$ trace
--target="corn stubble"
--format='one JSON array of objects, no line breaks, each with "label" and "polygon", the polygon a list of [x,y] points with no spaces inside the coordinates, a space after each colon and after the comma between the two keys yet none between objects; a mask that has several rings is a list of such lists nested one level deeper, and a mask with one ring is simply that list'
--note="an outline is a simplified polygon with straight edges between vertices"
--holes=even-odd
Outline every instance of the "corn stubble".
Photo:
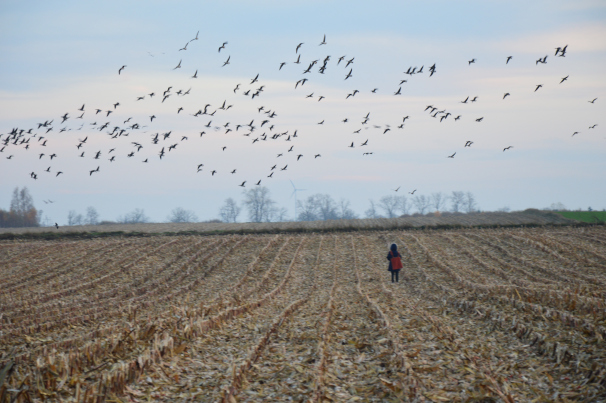
[{"label": "corn stubble", "polygon": [[[106,238],[98,240],[2,241],[0,247],[0,403],[50,401],[82,402],[183,401],[226,402],[298,401],[303,402],[573,402],[606,401],[606,228],[549,228],[469,229],[429,231],[392,231],[211,236],[163,236],[139,238]],[[398,243],[404,264],[399,283],[391,284],[385,256],[390,243]]]}]

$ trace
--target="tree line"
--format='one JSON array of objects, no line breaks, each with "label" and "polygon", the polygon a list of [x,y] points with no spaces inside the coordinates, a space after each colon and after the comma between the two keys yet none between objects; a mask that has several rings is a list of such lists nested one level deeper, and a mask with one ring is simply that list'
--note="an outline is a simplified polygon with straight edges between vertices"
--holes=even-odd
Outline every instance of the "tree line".
[{"label": "tree line", "polygon": [[[450,195],[440,192],[433,193],[429,196],[423,195],[390,195],[381,197],[378,201],[369,199],[369,207],[364,214],[364,218],[393,218],[413,213],[422,215],[432,211],[436,212],[469,213],[479,211],[475,197],[471,192],[453,191]],[[259,187],[243,191],[244,198],[241,208],[233,198],[226,199],[219,212],[220,219],[224,222],[237,222],[244,206],[250,222],[287,221],[287,209],[279,207],[271,197],[268,189],[264,187]],[[337,201],[327,194],[315,194],[296,202],[295,221],[309,221],[351,219],[361,218],[352,210],[350,202],[344,198]]]},{"label": "tree line", "polygon": [[[427,195],[386,195],[377,200],[370,199],[368,208],[361,218],[351,207],[351,203],[345,199],[335,200],[331,195],[318,193],[296,201],[295,221],[311,221],[368,218],[395,218],[403,215],[418,214],[422,215],[433,212],[469,213],[479,211],[475,196],[470,192],[454,191],[449,194],[438,192]],[[277,202],[272,199],[269,189],[264,186],[242,191],[243,199],[240,204],[232,198],[226,199],[219,211],[218,218],[207,222],[220,222],[233,223],[239,221],[244,210],[249,222],[274,222],[291,221],[286,208],[278,206]],[[41,225],[42,210],[36,209],[28,190],[25,186],[23,189],[15,188],[13,194],[9,211],[0,209],[0,227],[32,227]],[[90,205],[83,214],[73,210],[68,211],[67,226],[87,225],[149,223],[150,219],[143,209],[138,208],[111,221],[101,220],[98,211]],[[192,211],[177,206],[165,220],[174,223],[199,222],[197,215]],[[499,211],[507,211],[510,209],[504,208]]]}]

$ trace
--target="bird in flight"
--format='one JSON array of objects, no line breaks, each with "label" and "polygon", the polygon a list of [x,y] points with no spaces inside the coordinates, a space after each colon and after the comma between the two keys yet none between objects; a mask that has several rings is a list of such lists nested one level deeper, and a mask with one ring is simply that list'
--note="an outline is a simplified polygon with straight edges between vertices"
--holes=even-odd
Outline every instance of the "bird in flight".
[{"label": "bird in flight", "polygon": [[476,122],[481,122],[483,119],[483,117],[476,119]]},{"label": "bird in flight", "polygon": [[119,75],[120,75],[122,70],[126,67],[128,66],[124,65],[118,70]]},{"label": "bird in flight", "polygon": [[250,84],[252,84],[256,82],[258,82],[258,80],[259,74],[257,74],[255,78],[252,79]]},{"label": "bird in flight", "polygon": [[414,193],[415,193],[417,189],[415,189],[411,192],[409,192],[409,194],[414,195]]},{"label": "bird in flight", "polygon": [[508,63],[512,58],[512,56],[508,56],[506,60],[506,64],[508,64]]},{"label": "bird in flight", "polygon": [[400,185],[398,188],[394,189],[395,193],[396,192],[402,187]]},{"label": "bird in flight", "polygon": [[503,97],[503,99],[504,99],[511,94],[509,93],[505,93]]},{"label": "bird in flight", "polygon": [[401,95],[401,87],[399,87],[399,89],[393,94],[396,95]]},{"label": "bird in flight", "polygon": [[569,76],[568,74],[567,76],[561,79],[560,84],[567,80]]},{"label": "bird in flight", "polygon": [[536,85],[536,87],[534,91],[535,92],[544,85],[538,84],[540,85]]},{"label": "bird in flight", "polygon": [[451,155],[446,157],[449,158],[454,158],[454,157],[456,154],[456,152]]},{"label": "bird in flight", "polygon": [[300,48],[304,43],[299,43],[296,48],[296,53],[298,53],[298,51]]},{"label": "bird in flight", "polygon": [[465,147],[469,147],[474,143],[471,141],[466,141],[465,146]]},{"label": "bird in flight", "polygon": [[589,127],[589,129],[592,129],[596,127],[597,125],[598,124],[594,124],[594,125]]},{"label": "bird in flight", "polygon": [[507,146],[509,147],[505,147],[503,150],[503,152],[512,148],[514,147],[512,146]]},{"label": "bird in flight", "polygon": [[244,181],[238,186],[242,187],[246,187],[245,186],[246,181]]},{"label": "bird in flight", "polygon": [[472,60],[468,61],[468,65],[473,64],[471,63],[476,63],[474,62],[476,61],[474,57]]},{"label": "bird in flight", "polygon": [[224,49],[226,44],[228,44],[228,42],[223,42],[223,44],[218,48],[218,52],[222,51],[220,50],[223,49]]},{"label": "bird in flight", "polygon": [[180,60],[180,61],[176,67],[172,69],[174,70],[178,68],[181,68],[181,64],[182,60]]},{"label": "bird in flight", "polygon": [[191,78],[197,78],[197,74],[198,70],[196,70],[194,74]]},{"label": "bird in flight", "polygon": [[580,133],[575,131],[572,135],[571,137],[576,136],[574,135],[578,134]]},{"label": "bird in flight", "polygon": [[326,36],[325,33],[322,41],[319,45],[325,45],[326,43]]},{"label": "bird in flight", "polygon": [[599,98],[594,98],[593,100],[587,102],[594,104],[593,103]]},{"label": "bird in flight", "polygon": [[228,63],[229,65],[230,57],[229,55],[228,58],[223,64],[222,67],[226,66]]}]

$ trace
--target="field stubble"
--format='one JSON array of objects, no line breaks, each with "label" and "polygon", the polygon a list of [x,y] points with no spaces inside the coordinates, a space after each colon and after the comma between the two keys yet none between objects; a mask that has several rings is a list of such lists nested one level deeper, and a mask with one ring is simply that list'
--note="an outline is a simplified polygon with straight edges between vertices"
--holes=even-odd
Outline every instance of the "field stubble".
[{"label": "field stubble", "polygon": [[[0,241],[0,403],[34,401],[299,401],[524,402],[606,401],[606,286],[606,230],[602,227],[584,228],[550,228],[351,232],[312,234],[177,236],[41,241]],[[391,284],[385,257],[390,243],[398,243],[405,262],[399,283]]]}]

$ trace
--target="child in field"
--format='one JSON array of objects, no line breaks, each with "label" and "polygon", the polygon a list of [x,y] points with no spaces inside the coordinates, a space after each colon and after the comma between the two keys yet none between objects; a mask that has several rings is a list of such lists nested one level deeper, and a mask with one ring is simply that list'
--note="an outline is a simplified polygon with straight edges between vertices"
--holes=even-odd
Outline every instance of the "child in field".
[{"label": "child in field", "polygon": [[392,244],[389,252],[386,258],[390,261],[388,270],[391,272],[391,279],[392,283],[395,282],[399,282],[399,273],[403,266],[401,259],[402,257],[397,250],[397,244]]}]

